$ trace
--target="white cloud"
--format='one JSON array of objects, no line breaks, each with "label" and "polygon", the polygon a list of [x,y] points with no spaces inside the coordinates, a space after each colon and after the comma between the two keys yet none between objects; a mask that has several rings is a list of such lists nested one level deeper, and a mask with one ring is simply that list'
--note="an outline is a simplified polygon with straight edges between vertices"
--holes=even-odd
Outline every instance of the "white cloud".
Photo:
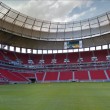
[{"label": "white cloud", "polygon": [[93,1],[91,0],[28,0],[27,3],[26,2],[24,6],[24,2],[22,5],[22,1],[18,6],[12,5],[12,9],[13,8],[19,11],[20,11],[20,12],[33,17],[40,19],[51,21],[71,21],[72,19],[76,19],[75,20],[80,17],[84,15],[85,15],[86,12],[83,12],[79,14],[75,14],[71,17],[68,16],[69,13],[76,8],[80,8],[84,6],[86,7],[90,7],[92,5]]},{"label": "white cloud", "polygon": [[91,9],[90,7],[90,11],[95,11],[96,9],[96,7],[92,7]]},{"label": "white cloud", "polygon": [[93,1],[92,0],[88,2],[87,1],[86,7],[90,7],[93,3]]},{"label": "white cloud", "polygon": [[85,15],[86,13],[87,12],[83,12],[79,14],[74,14],[74,15],[70,17],[66,16],[65,18],[61,17],[63,18],[57,18],[53,19],[54,22],[58,22],[56,21],[63,22],[61,21],[66,22],[70,22],[74,20],[74,21],[79,19],[80,17]]},{"label": "white cloud", "polygon": [[63,21],[64,22],[68,22],[80,20],[82,19],[80,18],[89,14],[88,18],[90,15],[93,16],[90,14],[94,14],[93,13],[96,9],[96,7],[93,7],[91,8],[90,9],[77,14],[74,14],[74,15],[70,17],[66,16],[65,18],[61,17],[62,18],[56,18],[52,20],[56,22],[58,21],[61,22]]}]

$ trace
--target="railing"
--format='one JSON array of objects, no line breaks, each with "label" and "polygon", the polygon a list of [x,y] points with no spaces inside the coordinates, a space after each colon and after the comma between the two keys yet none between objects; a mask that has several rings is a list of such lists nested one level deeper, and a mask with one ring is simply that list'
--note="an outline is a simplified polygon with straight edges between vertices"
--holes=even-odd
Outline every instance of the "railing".
[{"label": "railing", "polygon": [[72,71],[87,70],[106,69],[110,69],[110,61],[106,61],[90,62],[75,63],[61,64],[42,64],[44,65],[39,64],[35,65],[23,64],[16,65],[12,64],[9,62],[4,61],[0,60],[0,68],[7,69],[11,71],[17,71],[25,73],[25,72],[34,73],[39,72],[43,72],[50,71],[48,72],[53,71]]}]

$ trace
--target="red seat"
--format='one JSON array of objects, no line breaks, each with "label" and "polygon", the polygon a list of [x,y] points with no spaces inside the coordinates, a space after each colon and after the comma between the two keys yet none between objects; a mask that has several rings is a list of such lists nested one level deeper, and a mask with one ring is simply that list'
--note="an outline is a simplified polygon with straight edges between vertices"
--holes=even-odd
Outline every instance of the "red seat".
[{"label": "red seat", "polygon": [[39,81],[43,81],[44,73],[40,72],[42,73],[36,73],[37,79]]},{"label": "red seat", "polygon": [[64,72],[60,72],[60,76],[59,80],[72,80],[73,79],[73,75],[71,71],[68,71]]},{"label": "red seat", "polygon": [[91,79],[94,80],[100,80],[107,79],[105,75],[104,70],[92,70],[90,71]]},{"label": "red seat", "polygon": [[45,81],[56,80],[57,81],[58,76],[58,72],[47,72],[45,77]]},{"label": "red seat", "polygon": [[74,75],[75,80],[89,80],[88,73],[88,71],[76,71],[75,70]]}]

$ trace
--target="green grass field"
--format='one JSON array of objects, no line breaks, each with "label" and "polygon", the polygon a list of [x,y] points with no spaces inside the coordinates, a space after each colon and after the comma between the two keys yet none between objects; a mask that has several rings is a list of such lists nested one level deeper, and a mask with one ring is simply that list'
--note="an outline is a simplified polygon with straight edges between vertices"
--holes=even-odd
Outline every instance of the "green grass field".
[{"label": "green grass field", "polygon": [[4,85],[0,86],[0,110],[110,110],[110,83],[50,83],[46,84],[30,84],[24,85],[26,84],[8,85]]}]

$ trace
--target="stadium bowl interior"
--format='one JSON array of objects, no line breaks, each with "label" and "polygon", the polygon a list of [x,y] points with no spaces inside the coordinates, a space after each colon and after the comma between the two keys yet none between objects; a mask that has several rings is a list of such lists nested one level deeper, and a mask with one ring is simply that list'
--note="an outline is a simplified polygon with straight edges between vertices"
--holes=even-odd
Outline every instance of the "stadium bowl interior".
[{"label": "stadium bowl interior", "polygon": [[110,12],[107,12],[101,15],[88,19],[80,21],[66,22],[54,22],[43,20],[38,19],[27,16],[9,7],[1,2],[0,5],[0,84],[17,83],[45,82],[90,82],[95,81],[99,82],[106,81],[110,81],[110,57],[109,53],[110,43]]}]

